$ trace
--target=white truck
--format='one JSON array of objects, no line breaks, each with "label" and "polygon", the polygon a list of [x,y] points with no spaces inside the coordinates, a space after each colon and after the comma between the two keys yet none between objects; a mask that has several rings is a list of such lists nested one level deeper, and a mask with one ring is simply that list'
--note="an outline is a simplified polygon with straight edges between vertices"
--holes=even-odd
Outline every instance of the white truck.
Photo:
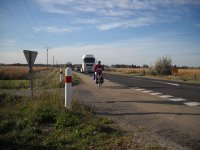
[{"label": "white truck", "polygon": [[84,73],[93,73],[94,71],[93,72],[93,67],[95,63],[95,57],[93,55],[85,54],[84,55],[82,58],[82,65],[81,72]]}]

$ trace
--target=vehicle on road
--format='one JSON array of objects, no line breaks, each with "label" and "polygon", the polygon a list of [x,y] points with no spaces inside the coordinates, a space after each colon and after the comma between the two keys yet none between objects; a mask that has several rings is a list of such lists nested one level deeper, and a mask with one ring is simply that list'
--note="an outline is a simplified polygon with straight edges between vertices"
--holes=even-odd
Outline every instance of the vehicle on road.
[{"label": "vehicle on road", "polygon": [[84,55],[82,58],[82,65],[81,72],[84,73],[94,73],[93,67],[95,63],[95,57],[94,56],[90,54],[91,55],[85,54]]},{"label": "vehicle on road", "polygon": [[81,70],[81,67],[75,67],[75,69],[74,70],[78,72],[82,71]]}]

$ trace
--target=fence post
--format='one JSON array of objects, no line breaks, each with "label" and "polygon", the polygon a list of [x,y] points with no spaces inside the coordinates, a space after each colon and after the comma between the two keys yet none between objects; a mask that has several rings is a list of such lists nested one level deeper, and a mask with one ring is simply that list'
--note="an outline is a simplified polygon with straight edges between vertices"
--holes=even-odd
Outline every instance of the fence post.
[{"label": "fence post", "polygon": [[70,107],[72,98],[72,69],[69,67],[68,66],[65,70],[65,107]]}]

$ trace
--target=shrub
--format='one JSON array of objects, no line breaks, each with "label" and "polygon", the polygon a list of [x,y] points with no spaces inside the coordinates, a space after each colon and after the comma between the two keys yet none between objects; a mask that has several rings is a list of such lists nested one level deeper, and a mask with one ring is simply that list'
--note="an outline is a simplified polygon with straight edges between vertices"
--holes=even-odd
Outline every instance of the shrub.
[{"label": "shrub", "polygon": [[154,65],[153,68],[150,69],[150,71],[152,74],[153,75],[157,74],[158,75],[171,75],[172,73],[172,68],[171,70],[172,66],[172,61],[170,57],[169,56],[165,56],[165,57],[160,58],[157,60],[156,60]]}]

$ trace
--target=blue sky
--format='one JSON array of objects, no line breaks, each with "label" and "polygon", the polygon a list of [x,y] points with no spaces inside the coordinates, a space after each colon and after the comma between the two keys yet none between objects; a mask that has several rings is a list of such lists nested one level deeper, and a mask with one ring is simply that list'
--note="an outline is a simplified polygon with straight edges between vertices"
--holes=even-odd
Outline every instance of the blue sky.
[{"label": "blue sky", "polygon": [[97,59],[108,65],[115,64],[132,64],[141,65],[145,64],[152,65],[157,58],[164,56],[170,56],[172,59],[172,63],[181,66],[200,66],[200,0],[0,0],[0,63],[26,63],[22,50],[26,49],[38,51],[38,55],[35,63],[46,63],[46,51],[45,47],[49,47],[49,61],[51,64],[53,55],[56,63],[63,63],[68,62],[77,63],[81,63],[81,58],[83,54],[93,54]]}]

